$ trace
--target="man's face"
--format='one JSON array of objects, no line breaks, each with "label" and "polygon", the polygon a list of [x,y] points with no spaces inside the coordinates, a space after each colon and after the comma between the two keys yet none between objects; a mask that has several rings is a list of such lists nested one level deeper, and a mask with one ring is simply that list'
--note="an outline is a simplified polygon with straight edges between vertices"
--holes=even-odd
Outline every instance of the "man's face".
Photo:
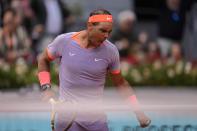
[{"label": "man's face", "polygon": [[15,26],[15,18],[12,12],[6,12],[6,13],[3,19],[3,23],[4,27],[7,27],[5,28],[9,31],[7,32],[12,32],[14,30]]},{"label": "man's face", "polygon": [[112,23],[110,22],[99,22],[99,24],[97,25],[93,25],[92,23],[88,23],[88,29],[87,27],[88,35],[88,40],[93,46],[97,47],[101,45],[109,36],[112,30]]}]

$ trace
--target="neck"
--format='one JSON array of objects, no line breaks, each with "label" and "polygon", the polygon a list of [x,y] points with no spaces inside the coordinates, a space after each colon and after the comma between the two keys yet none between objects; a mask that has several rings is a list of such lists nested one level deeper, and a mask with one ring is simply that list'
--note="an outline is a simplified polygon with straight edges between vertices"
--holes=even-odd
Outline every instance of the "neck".
[{"label": "neck", "polygon": [[83,48],[89,49],[87,48],[92,48],[93,47],[91,43],[88,39],[88,35],[87,30],[83,30],[85,31],[81,31],[81,32],[78,37],[79,37],[79,38],[80,43],[85,47]]}]

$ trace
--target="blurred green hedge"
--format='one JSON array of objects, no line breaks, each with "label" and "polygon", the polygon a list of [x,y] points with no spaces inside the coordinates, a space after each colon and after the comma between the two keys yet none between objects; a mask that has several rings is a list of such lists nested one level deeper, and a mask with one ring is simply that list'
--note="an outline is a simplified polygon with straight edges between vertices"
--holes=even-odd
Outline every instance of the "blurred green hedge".
[{"label": "blurred green hedge", "polygon": [[[197,68],[192,68],[191,64],[183,61],[181,61],[171,65],[166,65],[156,64],[150,65],[132,66],[127,63],[121,63],[121,71],[123,75],[128,81],[132,86],[196,86],[197,84]],[[1,68],[0,69],[0,89],[3,90],[12,89],[16,89],[37,83],[38,85],[39,83],[37,76],[37,65],[19,65],[15,66],[7,65],[7,67]],[[59,81],[59,76],[58,74],[59,70],[58,65],[54,64],[51,64],[51,83],[55,85],[58,85]],[[113,86],[109,76],[107,76],[107,78],[105,86],[108,87]]]}]

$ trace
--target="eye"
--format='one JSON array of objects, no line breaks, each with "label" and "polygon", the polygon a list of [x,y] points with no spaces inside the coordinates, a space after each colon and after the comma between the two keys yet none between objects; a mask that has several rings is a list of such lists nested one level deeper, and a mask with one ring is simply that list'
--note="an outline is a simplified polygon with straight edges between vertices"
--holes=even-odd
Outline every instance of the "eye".
[{"label": "eye", "polygon": [[101,29],[99,30],[103,33],[106,33],[107,31],[103,29]]}]

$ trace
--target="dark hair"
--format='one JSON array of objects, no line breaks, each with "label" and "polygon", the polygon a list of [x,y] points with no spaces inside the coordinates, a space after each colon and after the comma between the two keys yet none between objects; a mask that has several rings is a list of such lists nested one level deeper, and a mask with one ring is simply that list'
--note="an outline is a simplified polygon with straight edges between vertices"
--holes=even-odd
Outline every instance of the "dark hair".
[{"label": "dark hair", "polygon": [[9,12],[10,12],[14,15],[12,16],[16,16],[17,13],[15,9],[11,8],[7,8],[3,11],[3,15],[2,18],[4,18],[5,14]]},{"label": "dark hair", "polygon": [[7,8],[3,10],[3,13],[1,19],[2,17],[2,22],[0,26],[3,27],[4,25],[4,24],[3,20],[5,16],[8,12],[12,13],[13,17],[15,17],[17,13],[15,9],[11,8]]},{"label": "dark hair", "polygon": [[[93,11],[92,11],[89,16],[90,17],[94,15],[104,14],[109,15],[110,15],[112,14],[108,11],[104,9],[97,9]],[[100,22],[91,23],[95,26],[99,24],[99,23]]]}]

